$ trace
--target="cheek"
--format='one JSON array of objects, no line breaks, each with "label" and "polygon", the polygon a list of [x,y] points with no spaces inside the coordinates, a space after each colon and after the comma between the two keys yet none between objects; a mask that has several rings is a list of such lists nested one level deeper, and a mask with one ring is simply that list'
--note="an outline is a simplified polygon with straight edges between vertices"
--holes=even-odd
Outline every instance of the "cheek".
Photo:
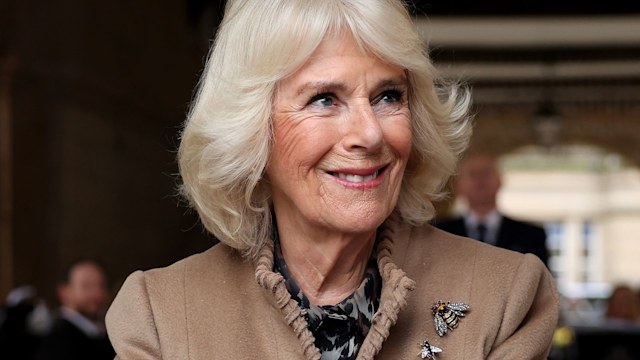
[{"label": "cheek", "polygon": [[412,142],[412,130],[410,120],[408,119],[390,122],[384,125],[383,129],[385,140],[397,157],[406,161],[411,150]]},{"label": "cheek", "polygon": [[320,125],[320,121],[313,119],[303,119],[292,117],[279,119],[274,120],[274,145],[272,159],[270,164],[270,168],[278,168],[278,171],[291,172],[298,170],[301,171],[312,167],[320,161],[325,153],[331,148],[329,140],[330,134]]}]

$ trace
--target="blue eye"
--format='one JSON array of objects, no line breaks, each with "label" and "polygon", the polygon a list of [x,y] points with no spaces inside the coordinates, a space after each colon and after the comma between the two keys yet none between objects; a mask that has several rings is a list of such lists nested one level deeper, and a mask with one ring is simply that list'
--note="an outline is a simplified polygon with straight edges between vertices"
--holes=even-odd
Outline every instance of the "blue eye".
[{"label": "blue eye", "polygon": [[324,93],[313,96],[309,102],[310,106],[311,105],[323,107],[327,107],[335,105],[335,100],[334,96],[328,93]]},{"label": "blue eye", "polygon": [[380,101],[383,101],[387,103],[393,103],[401,101],[403,94],[401,91],[397,90],[389,90],[384,92],[383,92],[380,97]]}]

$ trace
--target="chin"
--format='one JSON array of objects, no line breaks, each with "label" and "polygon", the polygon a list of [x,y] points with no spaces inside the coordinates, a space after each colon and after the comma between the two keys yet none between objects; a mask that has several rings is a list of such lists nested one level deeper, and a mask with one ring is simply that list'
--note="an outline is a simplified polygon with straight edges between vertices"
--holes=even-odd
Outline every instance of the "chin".
[{"label": "chin", "polygon": [[350,233],[355,234],[373,232],[385,221],[389,214],[379,214],[381,215],[357,216],[351,216],[345,215],[340,217],[334,222],[335,226],[334,228],[344,233]]}]

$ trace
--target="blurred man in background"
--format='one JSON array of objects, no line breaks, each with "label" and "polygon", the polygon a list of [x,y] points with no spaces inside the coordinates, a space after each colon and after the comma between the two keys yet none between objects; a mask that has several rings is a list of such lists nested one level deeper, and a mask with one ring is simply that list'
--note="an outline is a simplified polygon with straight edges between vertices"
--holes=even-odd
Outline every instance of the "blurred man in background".
[{"label": "blurred man in background", "polygon": [[469,209],[463,216],[439,221],[434,225],[444,230],[462,236],[467,236],[500,247],[524,253],[531,253],[537,255],[546,265],[548,261],[548,251],[546,245],[546,234],[543,228],[506,217],[498,211],[496,205],[497,195],[501,185],[501,178],[495,158],[486,154],[471,154],[461,162],[458,174],[454,182],[454,190],[455,194],[467,200]]},{"label": "blurred man in background", "polygon": [[115,353],[106,335],[104,324],[104,314],[106,310],[108,297],[106,273],[104,269],[96,260],[82,259],[74,262],[69,265],[63,275],[63,279],[56,289],[61,305],[58,318],[55,322],[49,335],[44,339],[36,357],[37,360],[110,359],[114,359]]},{"label": "blurred man in background", "polygon": [[0,310],[0,358],[4,360],[29,360],[33,358],[35,351],[38,347],[43,336],[49,332],[51,324],[51,319],[49,311],[44,301],[37,296],[36,288],[32,286],[26,285],[13,289],[8,295],[4,305]]}]

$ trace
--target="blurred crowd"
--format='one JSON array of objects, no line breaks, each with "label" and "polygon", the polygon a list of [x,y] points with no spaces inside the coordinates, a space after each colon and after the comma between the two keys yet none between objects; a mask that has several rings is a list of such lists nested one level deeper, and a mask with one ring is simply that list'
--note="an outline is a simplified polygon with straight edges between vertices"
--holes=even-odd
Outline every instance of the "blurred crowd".
[{"label": "blurred crowd", "polygon": [[554,335],[553,346],[550,359],[555,360],[583,359],[626,360],[640,359],[640,289],[635,289],[625,283],[614,286],[608,298],[603,301],[595,299],[573,299],[563,298],[561,302],[561,318],[560,323]]},{"label": "blurred crowd", "polygon": [[[35,288],[31,286],[21,286],[10,292],[0,310],[0,347],[3,359],[37,360],[112,359],[115,354],[109,342],[104,325],[104,317],[109,301],[106,271],[97,260],[81,259],[68,264],[56,286],[56,291],[60,306],[54,309],[40,298]],[[601,311],[594,311],[594,304],[585,299],[562,299],[562,319],[554,337],[552,352],[550,356],[551,360],[586,359],[628,360],[626,359],[640,359],[640,291],[627,285],[619,285],[614,287],[608,299],[599,305],[604,305]],[[580,318],[580,311],[602,314],[596,319]]]},{"label": "blurred crowd", "polygon": [[608,305],[605,317],[610,323],[615,322],[624,325],[640,325],[640,292],[633,290],[629,285],[619,285],[614,288],[608,301]]},{"label": "blurred crowd", "polygon": [[52,309],[39,297],[35,288],[31,286],[21,286],[11,291],[7,297],[4,305],[0,311],[0,348],[2,352],[2,359],[11,360],[38,360],[113,359],[115,355],[105,331],[104,318],[109,298],[106,273],[104,268],[98,261],[90,259],[80,259],[68,265],[55,289],[60,305],[58,309]]}]

